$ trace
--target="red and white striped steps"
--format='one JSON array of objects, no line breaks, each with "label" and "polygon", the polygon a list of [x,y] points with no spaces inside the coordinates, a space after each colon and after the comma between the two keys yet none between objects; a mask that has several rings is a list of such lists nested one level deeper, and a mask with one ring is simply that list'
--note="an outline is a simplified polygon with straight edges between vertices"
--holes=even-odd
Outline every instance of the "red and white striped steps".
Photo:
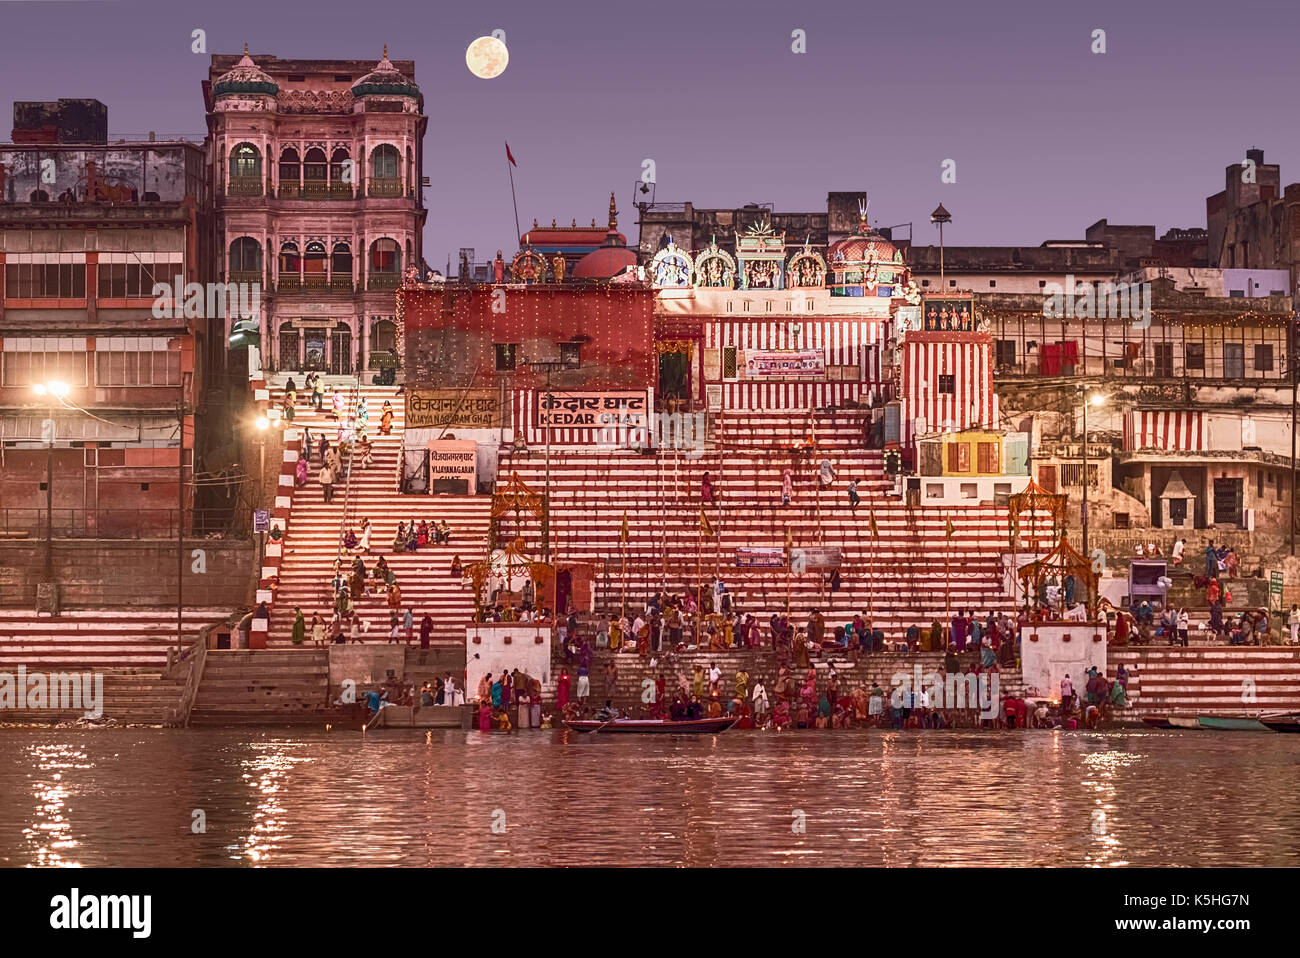
[{"label": "red and white striped steps", "polygon": [[[403,440],[405,398],[393,387],[361,386],[361,394],[367,398],[369,421],[366,432],[373,445],[373,466],[362,469],[359,459],[351,465],[350,481],[335,483],[333,503],[325,503],[318,481],[319,458],[313,455],[308,486],[293,491],[284,543],[267,548],[277,550],[279,583],[270,621],[268,647],[291,646],[295,608],[301,608],[309,626],[313,612],[328,622],[332,614],[331,580],[347,506],[347,525],[360,538],[362,517],[372,522],[371,555],[364,559],[369,570],[383,554],[396,575],[402,594],[402,608],[412,608],[417,625],[427,611],[435,622],[435,641],[464,643],[464,627],[472,618],[474,603],[469,588],[449,575],[450,564],[456,555],[466,564],[484,555],[490,520],[491,497],[402,495],[397,491]],[[424,547],[417,553],[393,553],[392,543],[398,523],[411,520],[446,520],[452,530],[451,543]],[[391,614],[384,595],[361,596],[354,604],[366,627],[365,641],[387,641]],[[294,426],[310,430],[315,445],[323,433],[337,446],[338,421],[329,418],[329,393],[320,413],[304,402],[300,391]],[[386,437],[377,433],[384,400],[393,404],[393,432]],[[277,401],[283,397],[284,377],[277,377],[272,392]],[[353,553],[344,559],[344,569],[350,569]]]},{"label": "red and white striped steps", "polygon": [[1176,714],[1241,715],[1300,710],[1300,648],[1272,646],[1218,646],[1174,647],[1113,647],[1108,650],[1108,670],[1112,678],[1121,663],[1129,671],[1129,696],[1134,709],[1143,714]]},{"label": "red and white striped steps", "polygon": [[[57,617],[39,616],[26,610],[0,609],[0,669],[11,670],[21,663],[29,669],[68,670],[122,668],[159,669],[166,665],[168,650],[176,647],[176,613],[174,608],[122,608],[65,611]],[[185,647],[194,644],[203,628],[225,621],[231,612],[224,609],[184,609],[182,619]]]}]

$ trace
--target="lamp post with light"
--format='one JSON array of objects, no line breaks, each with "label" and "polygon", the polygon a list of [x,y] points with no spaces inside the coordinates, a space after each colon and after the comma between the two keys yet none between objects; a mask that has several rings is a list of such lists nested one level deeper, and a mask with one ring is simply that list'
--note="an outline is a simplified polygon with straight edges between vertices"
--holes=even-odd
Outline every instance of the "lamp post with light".
[{"label": "lamp post with light", "polygon": [[944,259],[943,226],[952,220],[951,215],[941,203],[931,214],[931,222],[939,228],[940,289],[945,291],[944,280]]},{"label": "lamp post with light", "polygon": [[52,526],[52,496],[54,461],[55,423],[54,418],[55,400],[61,402],[70,390],[66,383],[56,380],[43,383],[36,383],[33,388],[36,396],[48,399],[48,416],[43,427],[47,444],[47,483],[45,563],[44,578],[47,583],[53,583]]},{"label": "lamp post with light", "polygon": [[1088,529],[1089,525],[1088,494],[1088,455],[1087,444],[1088,440],[1087,419],[1089,406],[1100,407],[1105,404],[1105,397],[1099,393],[1088,396],[1086,388],[1083,388],[1082,417],[1082,431],[1083,435],[1082,448],[1082,510],[1081,514],[1082,536],[1082,550],[1084,555],[1088,556]]}]

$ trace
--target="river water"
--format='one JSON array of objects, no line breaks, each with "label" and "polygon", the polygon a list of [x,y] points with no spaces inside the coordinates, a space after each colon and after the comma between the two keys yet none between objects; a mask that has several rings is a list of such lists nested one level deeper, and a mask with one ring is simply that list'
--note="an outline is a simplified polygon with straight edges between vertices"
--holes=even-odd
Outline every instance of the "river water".
[{"label": "river water", "polygon": [[502,733],[390,730],[373,733],[317,729],[0,729],[0,865],[165,866],[508,865],[1075,865],[1300,866],[1300,736],[1202,731],[1004,732],[953,731],[731,732],[716,737],[587,736],[561,731]]}]

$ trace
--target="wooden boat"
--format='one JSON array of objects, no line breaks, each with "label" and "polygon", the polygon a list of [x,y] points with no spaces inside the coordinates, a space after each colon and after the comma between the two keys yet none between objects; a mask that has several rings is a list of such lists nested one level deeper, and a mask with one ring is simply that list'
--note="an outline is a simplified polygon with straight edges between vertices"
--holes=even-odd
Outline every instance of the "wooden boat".
[{"label": "wooden boat", "polygon": [[1265,727],[1274,731],[1288,733],[1300,733],[1300,711],[1290,713],[1278,713],[1261,716],[1258,721]]},{"label": "wooden boat", "polygon": [[1261,732],[1269,730],[1257,718],[1242,716],[1197,716],[1198,724],[1204,728],[1216,730],[1239,731],[1257,731]]},{"label": "wooden boat", "polygon": [[564,720],[564,726],[579,732],[663,734],[677,733],[698,734],[709,734],[725,731],[735,725],[738,720],[734,715],[725,717],[687,720],[616,719],[611,721],[589,720]]},{"label": "wooden boat", "polygon": [[1173,727],[1170,722],[1168,716],[1152,715],[1144,715],[1141,720],[1148,726],[1159,729],[1169,729]]},{"label": "wooden boat", "polygon": [[1204,728],[1195,716],[1182,716],[1172,715],[1167,717],[1171,728],[1178,729],[1183,729],[1200,730]]}]

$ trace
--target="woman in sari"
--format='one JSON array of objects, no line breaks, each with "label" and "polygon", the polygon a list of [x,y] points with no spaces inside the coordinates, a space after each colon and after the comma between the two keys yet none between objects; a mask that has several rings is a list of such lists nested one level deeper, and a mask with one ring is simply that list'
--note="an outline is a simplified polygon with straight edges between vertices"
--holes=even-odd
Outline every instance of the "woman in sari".
[{"label": "woman in sari", "polygon": [[400,608],[401,600],[401,591],[399,586],[395,582],[388,587],[388,607],[395,610]]},{"label": "woman in sari", "polygon": [[418,552],[419,544],[418,534],[414,525],[410,525],[408,529],[406,545],[406,551],[413,553]]},{"label": "woman in sari", "polygon": [[417,538],[417,542],[420,547],[427,546],[429,541],[428,523],[422,519],[418,528]]},{"label": "woman in sari", "polygon": [[404,523],[399,522],[393,542],[393,552],[399,552],[405,550],[406,536],[406,528]]},{"label": "woman in sari", "polygon": [[729,649],[733,648],[736,644],[735,635],[735,620],[732,614],[728,613],[723,620],[722,631],[722,640],[724,648]]},{"label": "woman in sari", "polygon": [[558,708],[562,710],[566,707],[569,701],[571,679],[565,667],[557,681],[556,700]]},{"label": "woman in sari", "polygon": [[636,636],[637,650],[638,654],[642,656],[647,656],[650,651],[650,638],[651,628],[649,622],[643,622],[641,627],[637,632]]},{"label": "woman in sari", "polygon": [[609,647],[611,651],[616,652],[620,650],[622,643],[625,620],[620,618],[611,622],[609,630]]},{"label": "woman in sari", "polygon": [[332,417],[336,420],[340,419],[345,405],[345,400],[341,392],[336,388],[333,393],[331,401]]},{"label": "woman in sari", "polygon": [[383,404],[379,430],[380,435],[391,435],[393,415],[391,404],[389,401],[385,400]]},{"label": "woman in sari", "polygon": [[814,668],[809,668],[804,681],[801,691],[801,697],[805,705],[810,709],[816,705],[816,672]]},{"label": "woman in sari", "polygon": [[306,458],[300,455],[295,467],[295,486],[300,488],[308,484],[308,470]]},{"label": "woman in sari", "polygon": [[369,418],[368,406],[366,397],[364,395],[359,398],[356,408],[355,419],[359,429],[364,429],[368,424],[368,416]]},{"label": "woman in sari", "polygon": [[343,539],[343,543],[345,550],[349,551],[354,550],[357,546],[358,540],[353,530],[349,527],[346,532]]}]

